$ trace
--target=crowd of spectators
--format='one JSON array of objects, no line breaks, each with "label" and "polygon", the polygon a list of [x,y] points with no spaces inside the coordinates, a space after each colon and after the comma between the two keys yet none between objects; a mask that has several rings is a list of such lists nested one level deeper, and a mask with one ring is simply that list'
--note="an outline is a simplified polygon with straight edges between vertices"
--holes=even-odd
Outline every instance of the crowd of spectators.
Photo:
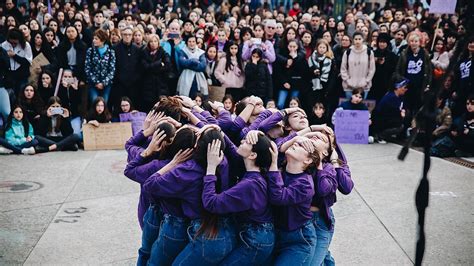
[{"label": "crowd of spectators", "polygon": [[437,156],[472,155],[474,139],[474,110],[472,61],[474,52],[474,38],[467,35],[466,1],[460,1],[455,15],[433,15],[423,2],[388,1],[384,7],[362,3],[347,4],[343,14],[336,14],[332,1],[277,1],[273,0],[253,1],[202,1],[120,0],[116,1],[6,0],[0,11],[0,110],[4,135],[0,139],[1,153],[32,153],[57,150],[77,150],[82,138],[81,127],[85,122],[95,125],[118,120],[119,114],[136,110],[148,112],[162,96],[187,95],[207,109],[210,101],[221,101],[234,118],[240,112],[234,106],[250,94],[260,97],[268,108],[301,107],[312,122],[331,124],[331,116],[337,108],[364,110],[365,99],[375,101],[370,120],[372,141],[379,142],[407,137],[414,126],[413,117],[422,105],[426,93],[439,90],[436,129],[433,134],[434,145],[432,153]]}]

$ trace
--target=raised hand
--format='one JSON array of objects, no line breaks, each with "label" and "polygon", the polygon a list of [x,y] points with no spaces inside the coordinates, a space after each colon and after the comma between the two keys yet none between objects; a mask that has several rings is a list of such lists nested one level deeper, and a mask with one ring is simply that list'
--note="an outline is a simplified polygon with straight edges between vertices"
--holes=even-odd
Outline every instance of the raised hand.
[{"label": "raised hand", "polygon": [[207,157],[207,165],[208,163],[207,170],[207,174],[215,174],[216,169],[223,159],[224,156],[222,151],[221,150],[221,141],[217,139],[216,139],[211,142],[213,143],[208,144]]}]

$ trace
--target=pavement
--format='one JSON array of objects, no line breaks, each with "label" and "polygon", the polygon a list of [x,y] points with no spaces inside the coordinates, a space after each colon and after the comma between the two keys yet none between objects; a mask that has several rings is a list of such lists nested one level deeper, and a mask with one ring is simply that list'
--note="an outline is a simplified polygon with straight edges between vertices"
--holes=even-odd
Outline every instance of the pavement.
[{"label": "pavement", "polygon": [[[135,265],[141,236],[136,216],[139,189],[139,185],[127,179],[123,174],[126,161],[126,151],[51,152],[32,156],[16,155],[0,156],[0,265],[30,265],[47,264],[61,265],[96,264]],[[406,265],[414,264],[415,253],[417,215],[414,203],[414,195],[421,175],[423,154],[412,149],[404,162],[395,159],[401,147],[394,144],[375,144],[371,145],[343,145],[356,187],[349,196],[339,194],[334,210],[336,220],[335,233],[330,249],[338,265],[383,265],[387,264]],[[428,265],[474,264],[473,242],[474,236],[474,212],[472,208],[474,185],[474,170],[433,157],[429,174],[430,186],[430,200],[426,218],[426,247],[424,263]]]}]

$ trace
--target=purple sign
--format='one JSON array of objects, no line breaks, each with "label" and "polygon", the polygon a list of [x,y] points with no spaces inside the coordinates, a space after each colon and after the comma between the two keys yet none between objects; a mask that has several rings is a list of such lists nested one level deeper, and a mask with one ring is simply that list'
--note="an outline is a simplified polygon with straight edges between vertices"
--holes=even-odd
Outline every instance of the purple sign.
[{"label": "purple sign", "polygon": [[147,114],[142,112],[130,112],[128,113],[123,113],[119,114],[120,118],[120,122],[131,122],[132,124],[132,132],[134,136],[137,132],[138,132],[143,129],[143,124]]},{"label": "purple sign", "polygon": [[335,115],[335,133],[338,143],[364,144],[368,144],[369,123],[369,111],[343,110],[336,110]]}]

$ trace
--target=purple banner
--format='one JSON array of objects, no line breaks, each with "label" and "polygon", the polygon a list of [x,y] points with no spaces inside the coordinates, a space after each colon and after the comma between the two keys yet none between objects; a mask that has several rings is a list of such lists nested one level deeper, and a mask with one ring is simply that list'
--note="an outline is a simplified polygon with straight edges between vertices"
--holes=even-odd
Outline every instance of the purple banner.
[{"label": "purple banner", "polygon": [[343,110],[336,110],[335,115],[335,132],[338,143],[364,144],[368,144],[369,123],[368,125],[369,117],[369,111]]},{"label": "purple banner", "polygon": [[120,122],[131,122],[132,124],[132,132],[134,136],[137,132],[138,132],[143,129],[143,124],[147,114],[142,112],[130,112],[128,113],[123,113],[119,114],[120,118]]}]

